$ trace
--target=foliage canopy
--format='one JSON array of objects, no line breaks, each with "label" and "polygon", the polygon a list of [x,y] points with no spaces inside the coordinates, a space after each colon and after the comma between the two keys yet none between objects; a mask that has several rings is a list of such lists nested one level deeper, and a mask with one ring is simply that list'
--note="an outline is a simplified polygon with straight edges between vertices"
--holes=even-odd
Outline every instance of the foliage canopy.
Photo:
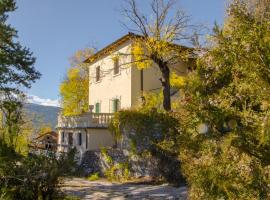
[{"label": "foliage canopy", "polygon": [[163,108],[167,111],[171,111],[171,94],[170,96],[171,87],[170,83],[171,71],[176,72],[173,77],[182,69],[179,69],[179,65],[183,64],[183,61],[189,61],[191,54],[191,49],[178,44],[192,38],[188,33],[188,29],[192,26],[189,25],[189,18],[182,10],[178,9],[174,12],[175,1],[171,0],[152,0],[150,4],[151,14],[146,15],[140,12],[136,0],[126,0],[127,5],[123,9],[124,16],[131,22],[130,26],[125,25],[129,31],[139,34],[142,37],[133,37],[133,45],[131,53],[133,57],[133,62],[138,68],[142,70],[149,67],[157,67],[161,74],[160,80],[161,82],[163,98]]},{"label": "foliage canopy", "polygon": [[7,23],[8,15],[7,13],[16,10],[16,5],[14,0],[4,0],[0,2],[0,88],[1,92],[17,92],[19,91],[18,87],[25,87],[29,88],[35,80],[40,78],[40,73],[36,71],[34,67],[35,59],[30,51],[26,48],[22,46],[17,40],[17,31],[9,25]]},{"label": "foliage canopy", "polygon": [[258,15],[253,11],[258,8],[252,7],[244,1],[235,0],[228,8],[228,18],[223,28],[215,27],[214,34],[211,39],[212,47],[199,59],[197,70],[190,74],[186,82],[184,97],[180,103],[179,117],[182,136],[180,155],[183,171],[190,186],[190,199],[268,199],[270,195],[270,173],[270,120],[269,116],[270,106],[270,97],[269,93],[270,87],[270,35],[269,31],[270,25],[269,18]]},{"label": "foliage canopy", "polygon": [[84,60],[93,54],[94,50],[91,48],[85,48],[87,49],[77,51],[71,59],[71,65],[72,65],[70,69],[68,69],[67,76],[63,81],[60,86],[60,90],[61,102],[63,110],[63,114],[67,116],[72,115],[77,115],[88,111],[89,91],[89,71],[87,63],[83,63]]}]

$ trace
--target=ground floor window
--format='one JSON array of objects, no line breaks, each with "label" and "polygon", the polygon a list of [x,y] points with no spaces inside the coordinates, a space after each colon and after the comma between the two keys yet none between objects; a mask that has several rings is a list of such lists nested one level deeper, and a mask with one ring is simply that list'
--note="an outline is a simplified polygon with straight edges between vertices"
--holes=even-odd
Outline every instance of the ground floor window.
[{"label": "ground floor window", "polygon": [[82,144],[82,134],[80,133],[78,133],[78,145],[81,146]]},{"label": "ground floor window", "polygon": [[115,112],[119,111],[120,107],[120,100],[118,99],[113,99],[112,104],[112,112]]},{"label": "ground floor window", "polygon": [[65,133],[63,132],[61,132],[61,143],[64,143],[65,141]]},{"label": "ground floor window", "polygon": [[73,144],[73,133],[69,133],[68,136],[68,145],[72,146]]},{"label": "ground floor window", "polygon": [[88,134],[86,132],[86,149],[88,149]]}]

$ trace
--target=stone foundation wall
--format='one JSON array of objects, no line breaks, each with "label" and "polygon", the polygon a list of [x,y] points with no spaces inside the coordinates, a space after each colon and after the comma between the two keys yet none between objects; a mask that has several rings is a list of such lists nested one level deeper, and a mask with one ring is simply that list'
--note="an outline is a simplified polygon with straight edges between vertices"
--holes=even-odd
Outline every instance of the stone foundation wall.
[{"label": "stone foundation wall", "polygon": [[[152,158],[143,159],[136,156],[130,156],[125,153],[121,150],[120,149],[108,148],[106,152],[113,162],[113,164],[128,163],[129,165],[129,170],[131,174],[132,177],[141,177],[146,176],[157,177],[159,176],[158,163],[156,159]],[[86,152],[85,152],[81,162],[80,167],[83,171],[86,176],[90,175],[90,174],[98,172],[101,176],[104,176],[105,171],[111,166],[103,155],[101,151],[88,151]]]}]

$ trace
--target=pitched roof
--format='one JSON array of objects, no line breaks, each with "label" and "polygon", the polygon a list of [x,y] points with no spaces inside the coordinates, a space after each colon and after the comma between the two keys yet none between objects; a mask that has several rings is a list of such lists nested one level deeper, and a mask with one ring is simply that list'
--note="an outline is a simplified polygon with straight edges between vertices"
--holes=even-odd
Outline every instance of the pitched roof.
[{"label": "pitched roof", "polygon": [[35,138],[35,140],[37,140],[43,137],[43,136],[50,135],[54,137],[55,138],[57,138],[58,134],[54,131],[49,131],[51,132],[47,132],[42,134]]},{"label": "pitched roof", "polygon": [[83,62],[88,63],[92,63],[102,56],[105,55],[109,54],[113,50],[119,46],[130,40],[132,38],[140,38],[144,37],[130,32],[129,33],[123,36],[107,46],[100,50],[96,53],[88,58]]},{"label": "pitched roof", "polygon": [[[123,36],[107,46],[100,50],[96,53],[85,60],[84,63],[89,63],[89,64],[94,62],[99,58],[102,56],[110,54],[114,49],[123,44],[131,39],[138,38],[145,38],[144,36],[140,35],[130,32],[129,33]],[[187,50],[188,49],[194,49],[186,46],[185,46],[171,43],[170,45],[178,48]]]}]

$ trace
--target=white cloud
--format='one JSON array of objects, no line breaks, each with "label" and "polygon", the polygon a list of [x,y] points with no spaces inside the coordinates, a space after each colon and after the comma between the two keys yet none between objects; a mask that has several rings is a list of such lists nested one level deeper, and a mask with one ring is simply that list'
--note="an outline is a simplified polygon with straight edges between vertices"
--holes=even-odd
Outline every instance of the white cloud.
[{"label": "white cloud", "polygon": [[47,106],[54,106],[59,107],[60,105],[60,103],[58,99],[55,100],[51,99],[47,99],[41,98],[35,95],[31,95],[29,94],[27,98],[27,102],[30,103],[31,103]]}]

